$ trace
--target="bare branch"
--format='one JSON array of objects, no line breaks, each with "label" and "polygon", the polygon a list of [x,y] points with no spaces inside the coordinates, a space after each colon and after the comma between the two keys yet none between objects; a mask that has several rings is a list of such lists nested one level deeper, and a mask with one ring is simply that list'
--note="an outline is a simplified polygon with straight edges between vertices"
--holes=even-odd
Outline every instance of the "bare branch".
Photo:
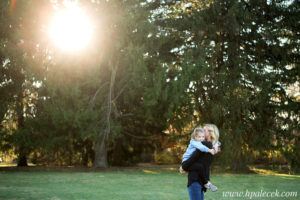
[{"label": "bare branch", "polygon": [[150,140],[148,139],[153,140],[158,140],[162,137],[156,135],[148,136],[137,136],[127,132],[123,131],[123,133],[127,135],[136,139],[145,140]]}]

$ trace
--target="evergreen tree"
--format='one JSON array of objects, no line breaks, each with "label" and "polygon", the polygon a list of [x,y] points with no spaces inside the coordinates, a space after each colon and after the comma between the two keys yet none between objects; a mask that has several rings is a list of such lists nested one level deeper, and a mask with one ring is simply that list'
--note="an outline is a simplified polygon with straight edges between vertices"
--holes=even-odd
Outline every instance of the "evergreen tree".
[{"label": "evergreen tree", "polygon": [[[172,46],[168,46],[173,38],[167,37],[162,34],[158,26],[150,21],[154,11],[161,5],[157,2],[126,1],[117,3],[120,7],[113,9],[120,9],[122,14],[117,22],[118,32],[124,33],[118,39],[119,47],[114,49],[113,58],[117,63],[110,74],[114,81],[114,88],[109,93],[109,105],[111,101],[111,123],[116,129],[109,136],[115,139],[109,141],[113,142],[112,158],[112,162],[118,165],[122,165],[138,161],[145,153],[153,152],[160,145],[158,138],[166,135],[163,131],[167,129],[170,123],[169,119],[173,116],[178,103],[176,98],[178,90],[176,87],[176,83],[168,81],[168,75],[166,73],[172,60],[172,53],[170,53]],[[111,1],[113,7],[115,2]]]},{"label": "evergreen tree", "polygon": [[[300,116],[297,111],[299,104],[290,98],[286,93],[286,87],[298,81],[298,54],[299,42],[296,38],[298,34],[297,29],[299,25],[297,13],[299,4],[295,0],[288,3],[284,1],[269,1],[265,2],[252,0],[248,1],[225,0],[217,1],[187,1],[183,4],[177,4],[169,15],[170,19],[167,25],[177,29],[186,39],[186,44],[178,47],[178,51],[184,52],[184,60],[182,64],[182,81],[188,80],[189,84],[186,90],[190,97],[191,114],[195,116],[196,124],[207,123],[214,123],[220,128],[224,149],[221,157],[234,169],[242,168],[247,162],[250,151],[257,150],[261,152],[278,148],[271,144],[275,135],[279,136],[283,131],[285,136],[290,135],[298,125],[296,119]],[[288,128],[284,130],[284,126],[280,119],[282,119]],[[283,113],[287,113],[289,117],[282,118]],[[292,138],[298,138],[294,134]]]},{"label": "evergreen tree", "polygon": [[[163,131],[168,127],[168,120],[173,114],[179,99],[173,97],[178,91],[176,84],[167,80],[169,75],[165,75],[172,60],[170,51],[172,47],[168,45],[172,39],[163,35],[158,28],[150,20],[153,11],[160,4],[136,1],[112,1],[90,2],[90,4],[85,1],[81,4],[89,9],[102,31],[96,33],[102,36],[93,42],[93,47],[82,55],[70,54],[52,49],[53,47],[44,45],[42,41],[35,37],[34,45],[40,45],[39,52],[31,48],[31,53],[36,59],[30,63],[34,66],[42,65],[43,71],[33,66],[37,81],[41,79],[41,86],[39,90],[34,119],[30,121],[39,144],[36,148],[37,153],[49,155],[53,154],[57,155],[54,159],[65,158],[67,164],[73,164],[77,154],[81,154],[83,161],[94,159],[93,167],[108,167],[107,150],[113,157],[109,161],[119,165],[137,162],[143,152],[153,152],[159,141],[153,144],[153,138],[164,135]],[[52,59],[46,61],[50,55]],[[82,153],[80,149],[85,149]]]},{"label": "evergreen tree", "polygon": [[30,134],[26,131],[25,124],[26,118],[30,113],[31,105],[32,83],[27,72],[28,66],[25,60],[25,55],[22,48],[24,40],[21,35],[24,18],[24,10],[20,9],[21,7],[26,10],[26,4],[16,6],[9,1],[1,1],[0,7],[1,9],[1,17],[0,21],[1,25],[0,36],[1,50],[0,48],[1,66],[1,77],[0,81],[1,99],[1,109],[0,113],[1,129],[1,148],[6,151],[13,148],[18,157],[18,166],[27,166],[27,157],[31,148],[31,143]]}]

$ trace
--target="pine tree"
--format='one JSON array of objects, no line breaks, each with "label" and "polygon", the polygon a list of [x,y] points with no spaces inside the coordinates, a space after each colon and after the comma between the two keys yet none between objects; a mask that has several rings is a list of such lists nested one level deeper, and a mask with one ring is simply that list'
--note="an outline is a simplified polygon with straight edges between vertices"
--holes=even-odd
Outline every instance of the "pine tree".
[{"label": "pine tree", "polygon": [[[81,55],[76,56],[63,52],[53,50],[51,46],[45,46],[39,38],[35,38],[35,44],[41,47],[38,52],[29,48],[36,59],[31,62],[34,66],[42,66],[43,70],[34,67],[37,80],[41,80],[38,96],[39,100],[36,104],[36,114],[31,123],[34,128],[38,143],[35,150],[46,155],[53,154],[60,158],[66,157],[67,164],[72,164],[76,154],[81,153],[83,158],[93,159],[93,167],[108,167],[108,159],[115,164],[126,164],[137,162],[142,153],[146,151],[154,151],[155,145],[159,145],[157,138],[161,136],[170,123],[168,119],[174,115],[173,111],[178,103],[178,99],[173,97],[178,91],[176,84],[167,81],[169,75],[165,73],[168,69],[167,64],[172,62],[168,45],[172,39],[161,34],[159,28],[149,20],[153,12],[160,4],[137,1],[123,2],[115,1],[85,3],[96,20],[101,19],[102,36],[94,41],[93,48]],[[113,154],[113,158],[108,158],[107,153]],[[119,154],[118,148],[122,149],[123,155]],[[51,55],[51,61],[46,59]],[[85,149],[83,154],[79,149]],[[152,142],[155,137],[156,143]]]},{"label": "pine tree", "polygon": [[[208,123],[214,123],[220,128],[224,149],[222,156],[227,163],[234,169],[242,168],[247,162],[250,151],[256,150],[261,151],[277,148],[272,143],[274,135],[279,136],[283,132],[295,139],[295,135],[291,135],[298,123],[295,119],[299,117],[297,110],[299,104],[290,98],[286,93],[286,88],[298,80],[298,54],[299,43],[296,39],[298,23],[297,16],[298,5],[295,0],[288,3],[281,1],[239,1],[233,0],[217,1],[187,1],[183,4],[177,4],[173,10],[169,25],[186,37],[186,44],[178,48],[185,56],[182,65],[182,81],[188,80],[189,84],[185,91],[190,97],[190,114],[195,116],[195,124]],[[287,117],[282,118],[283,113],[289,113]],[[284,125],[289,128],[284,130]]]},{"label": "pine tree", "polygon": [[[21,5],[16,6],[9,1],[1,1],[1,21],[0,19],[1,27],[0,38],[1,47],[0,51],[1,59],[1,77],[0,81],[1,99],[1,114],[0,118],[1,124],[1,138],[2,142],[1,145],[3,150],[8,151],[10,148],[14,150],[18,157],[18,166],[27,166],[27,157],[31,148],[30,141],[30,135],[26,130],[25,125],[26,117],[30,114],[31,92],[33,87],[27,72],[28,66],[25,60],[25,54],[22,48],[23,39],[21,35],[22,27],[24,19],[24,13],[22,9],[19,8],[23,6]],[[27,9],[25,3],[23,8]],[[11,125],[16,127],[8,127]]]}]

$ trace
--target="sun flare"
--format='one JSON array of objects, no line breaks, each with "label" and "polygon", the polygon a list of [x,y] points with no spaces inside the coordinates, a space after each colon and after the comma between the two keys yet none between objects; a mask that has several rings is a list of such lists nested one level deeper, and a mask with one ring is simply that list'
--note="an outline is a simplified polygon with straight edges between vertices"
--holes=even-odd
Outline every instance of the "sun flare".
[{"label": "sun flare", "polygon": [[76,51],[82,49],[88,45],[91,40],[92,36],[92,26],[91,21],[85,14],[85,13],[74,4],[70,4],[63,10],[58,11],[54,17],[51,24],[50,29],[50,36],[54,43],[62,49],[69,51]]}]

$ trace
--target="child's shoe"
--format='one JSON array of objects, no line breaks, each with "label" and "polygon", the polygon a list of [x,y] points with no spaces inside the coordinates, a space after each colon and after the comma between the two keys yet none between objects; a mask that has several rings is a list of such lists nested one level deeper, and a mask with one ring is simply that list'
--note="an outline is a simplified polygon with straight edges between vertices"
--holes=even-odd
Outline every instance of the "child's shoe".
[{"label": "child's shoe", "polygon": [[206,188],[212,191],[213,192],[217,191],[218,188],[214,185],[210,183],[206,184],[205,183],[205,188]]}]

